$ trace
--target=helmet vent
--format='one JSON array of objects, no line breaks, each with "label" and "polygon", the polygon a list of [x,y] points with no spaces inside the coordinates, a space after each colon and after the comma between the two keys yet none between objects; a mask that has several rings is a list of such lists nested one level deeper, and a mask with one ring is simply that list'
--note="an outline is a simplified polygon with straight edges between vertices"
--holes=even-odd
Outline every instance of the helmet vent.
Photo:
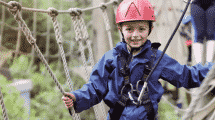
[{"label": "helmet vent", "polygon": [[[141,15],[138,9],[134,3],[135,2],[132,2],[129,7],[126,13],[125,17],[126,17],[131,8],[135,8],[136,10],[139,14],[141,17]],[[134,12],[133,10],[132,12],[132,13],[129,14],[135,14],[133,12]]]}]

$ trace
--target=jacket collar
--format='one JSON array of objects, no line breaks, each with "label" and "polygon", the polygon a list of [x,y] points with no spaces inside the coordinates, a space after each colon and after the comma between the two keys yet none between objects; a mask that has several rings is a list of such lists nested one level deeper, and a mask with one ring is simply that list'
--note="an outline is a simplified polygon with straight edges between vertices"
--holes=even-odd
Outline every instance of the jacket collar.
[{"label": "jacket collar", "polygon": [[[124,52],[122,53],[129,55],[127,54],[131,54],[130,53],[127,48],[127,44],[124,42],[119,42],[118,44],[117,42],[116,48],[115,46],[116,51],[120,53],[120,52]],[[140,47],[141,50],[140,53],[137,54],[137,55],[142,53],[146,50],[150,48],[151,48],[151,44],[150,40],[148,40],[141,46]]]}]

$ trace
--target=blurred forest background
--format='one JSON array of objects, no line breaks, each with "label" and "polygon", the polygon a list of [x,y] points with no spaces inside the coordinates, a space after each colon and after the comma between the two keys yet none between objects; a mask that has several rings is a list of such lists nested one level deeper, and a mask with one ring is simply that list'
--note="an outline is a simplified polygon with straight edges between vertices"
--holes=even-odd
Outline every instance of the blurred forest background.
[{"label": "blurred forest background", "polygon": [[[69,113],[61,99],[62,95],[47,71],[45,67],[33,51],[31,45],[29,44],[14,18],[8,11],[6,8],[0,5],[1,34],[0,39],[0,48],[2,56],[0,56],[0,68],[12,74],[9,76],[0,75],[1,84],[5,105],[8,111],[9,119],[24,119],[36,120],[40,119],[55,120],[63,120],[72,119]],[[50,16],[45,13],[22,11],[22,16],[37,41],[36,42],[65,91],[69,91],[69,87],[67,85],[66,79],[56,39],[52,22]],[[60,14],[56,17],[60,24],[63,41],[64,50],[67,56],[66,58],[68,63],[70,74],[74,87],[73,89],[76,90],[82,87],[85,81],[80,75],[72,70],[83,65],[78,48],[78,44],[75,39],[75,34],[72,23],[70,14]],[[92,45],[95,61],[98,61],[104,53],[110,50],[110,46],[105,28],[105,24],[102,16],[101,9],[97,9],[84,12],[82,14],[90,36],[90,40],[92,40]],[[70,8],[85,8],[94,6],[98,6],[102,3],[110,2],[108,0],[15,0],[21,3],[23,7],[42,9],[46,10],[50,7],[54,7],[58,10],[67,10]],[[20,93],[13,87],[6,87],[16,79],[30,79],[33,83],[33,87],[30,93],[30,113],[24,106],[24,100],[19,97]],[[120,35],[115,24],[115,15],[113,5],[107,7],[113,41],[113,46],[120,41]],[[159,107],[160,119],[177,119],[174,109],[168,104],[161,102]],[[93,108],[82,112],[81,117],[88,120],[95,119],[95,116]],[[88,51],[86,51],[86,57],[88,60]],[[9,2],[9,0],[3,0],[1,1]],[[0,119],[4,119],[1,114]]]}]

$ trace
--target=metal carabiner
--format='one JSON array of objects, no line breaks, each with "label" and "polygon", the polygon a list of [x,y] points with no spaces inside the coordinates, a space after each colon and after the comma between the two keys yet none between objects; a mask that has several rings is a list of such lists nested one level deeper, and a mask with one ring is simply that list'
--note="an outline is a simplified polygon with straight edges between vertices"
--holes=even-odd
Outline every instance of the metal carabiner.
[{"label": "metal carabiner", "polygon": [[[124,91],[124,89],[127,85],[130,85],[131,88],[131,90],[127,92],[127,94],[128,92],[132,92],[133,93],[133,85],[130,82],[129,84],[126,84],[122,87],[122,89],[121,89],[121,95],[123,95],[123,91]],[[126,92],[125,93],[126,93]]]},{"label": "metal carabiner", "polygon": [[[138,105],[138,102],[136,102],[130,92],[128,92],[129,97],[132,102],[136,105]],[[132,90],[132,92],[133,92],[133,91]]]},{"label": "metal carabiner", "polygon": [[139,89],[138,85],[139,87],[140,82],[143,82],[142,86],[143,84],[144,86],[144,82],[141,80],[139,80],[136,85],[136,90],[139,94],[140,93]]},{"label": "metal carabiner", "polygon": [[[188,1],[184,0],[182,0],[186,3],[188,3]],[[192,0],[191,0],[190,4],[191,3],[194,1]]]}]

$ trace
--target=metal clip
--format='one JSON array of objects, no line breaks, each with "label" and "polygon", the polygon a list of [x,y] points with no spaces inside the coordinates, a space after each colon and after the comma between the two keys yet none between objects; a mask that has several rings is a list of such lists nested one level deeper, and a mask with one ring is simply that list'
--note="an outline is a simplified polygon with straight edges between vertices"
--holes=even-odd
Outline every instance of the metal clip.
[{"label": "metal clip", "polygon": [[[123,95],[123,93],[124,89],[127,85],[130,85],[131,89],[130,87],[130,91],[128,91],[129,92],[133,93],[133,86],[130,82],[130,84],[127,84],[122,87],[121,91],[121,95]],[[127,91],[124,92],[125,94]]]},{"label": "metal clip", "polygon": [[140,93],[139,88],[140,81],[141,82],[143,82],[142,86],[144,83],[143,81],[139,80],[136,85],[136,90],[139,94]]},{"label": "metal clip", "polygon": [[[136,105],[138,106],[138,102],[136,102],[130,92],[128,92],[129,97],[132,102]],[[132,90],[132,92],[133,92],[133,91]]]}]

